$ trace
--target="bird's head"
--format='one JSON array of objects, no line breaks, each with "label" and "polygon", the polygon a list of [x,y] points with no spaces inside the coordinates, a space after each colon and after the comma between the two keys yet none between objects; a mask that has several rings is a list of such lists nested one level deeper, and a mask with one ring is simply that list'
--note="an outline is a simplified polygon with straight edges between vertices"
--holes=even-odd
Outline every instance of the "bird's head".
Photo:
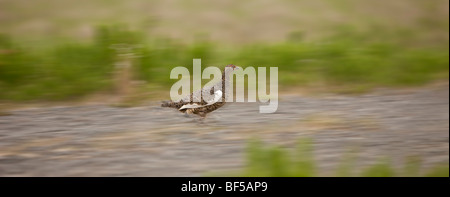
[{"label": "bird's head", "polygon": [[236,66],[232,64],[227,65],[224,69],[223,76],[223,77],[228,76],[231,74],[235,71],[239,69],[241,69],[241,67]]},{"label": "bird's head", "polygon": [[241,67],[236,66],[232,64],[227,65],[224,69],[225,73],[224,71],[224,76],[227,72],[227,74],[231,74],[232,73],[236,70],[241,69]]},{"label": "bird's head", "polygon": [[239,69],[241,68],[232,64],[230,64],[226,66],[225,69],[230,68],[234,70]]}]

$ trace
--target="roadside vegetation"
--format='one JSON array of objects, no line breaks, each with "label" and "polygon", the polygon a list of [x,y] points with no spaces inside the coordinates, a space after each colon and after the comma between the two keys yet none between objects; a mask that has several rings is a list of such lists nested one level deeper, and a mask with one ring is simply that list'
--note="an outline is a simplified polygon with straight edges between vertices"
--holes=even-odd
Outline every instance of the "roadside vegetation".
[{"label": "roadside vegetation", "polygon": [[[12,102],[33,101],[59,101],[74,100],[97,93],[110,94],[132,94],[121,86],[140,86],[135,91],[152,92],[166,92],[175,81],[169,79],[170,70],[177,66],[192,67],[192,58],[201,58],[203,68],[210,66],[222,67],[228,64],[234,64],[244,67],[279,67],[279,86],[281,91],[302,88],[318,91],[345,93],[365,92],[378,87],[400,87],[421,85],[436,80],[448,80],[449,67],[448,18],[448,1],[443,0],[421,1],[384,1],[380,2],[347,0],[333,1],[326,0],[316,3],[285,0],[281,3],[253,1],[239,2],[240,7],[224,4],[215,4],[200,0],[175,6],[167,5],[165,1],[118,1],[110,2],[85,0],[69,4],[54,0],[41,0],[36,2],[2,1],[0,36],[0,101]],[[132,65],[125,77],[117,74],[126,72],[117,68],[120,63],[125,61]],[[193,28],[205,23],[209,24],[208,29]],[[251,33],[247,32],[247,24],[253,24]],[[42,7],[40,1],[46,1],[50,7]],[[184,20],[175,26],[169,21]],[[46,9],[61,10],[65,12],[50,12]],[[115,13],[123,13],[125,17],[120,17]],[[207,11],[217,11],[216,15]],[[126,83],[119,78],[126,78]],[[165,12],[168,7],[171,12]],[[169,15],[173,12],[179,15]]]},{"label": "roadside vegetation", "polygon": [[[318,166],[315,160],[311,141],[306,139],[301,139],[295,149],[290,151],[288,149],[275,146],[268,146],[257,140],[249,141],[246,151],[246,162],[244,168],[241,172],[236,172],[237,175],[255,177],[261,176],[266,177],[313,177],[320,176]],[[349,152],[342,160],[339,166],[336,166],[335,172],[324,176],[353,177],[415,177],[419,176],[436,177],[449,177],[449,168],[448,164],[440,164],[428,169],[422,169],[420,158],[412,156],[405,159],[403,166],[395,167],[390,163],[388,158],[380,158],[379,162],[360,169],[355,165],[357,154]]]},{"label": "roadside vegetation", "polygon": [[366,91],[376,87],[396,87],[420,85],[437,79],[448,79],[449,67],[449,53],[448,46],[438,47],[407,47],[391,41],[364,41],[367,36],[360,34],[348,34],[315,42],[305,42],[294,40],[273,44],[251,44],[238,47],[222,47],[215,43],[205,41],[192,44],[182,44],[172,40],[160,39],[146,40],[142,33],[113,26],[98,28],[95,39],[88,43],[66,42],[41,48],[32,47],[16,44],[13,38],[3,35],[0,38],[0,99],[17,101],[26,100],[60,100],[76,98],[96,92],[114,93],[114,77],[115,65],[123,55],[120,46],[127,46],[132,54],[129,58],[133,66],[134,80],[142,81],[147,85],[155,86],[164,90],[176,81],[169,79],[170,70],[178,65],[192,68],[192,58],[201,58],[203,68],[209,66],[223,66],[230,63],[242,66],[266,67],[279,66],[279,84],[282,91],[294,87],[314,87],[318,86],[331,87],[336,92],[357,92]]}]

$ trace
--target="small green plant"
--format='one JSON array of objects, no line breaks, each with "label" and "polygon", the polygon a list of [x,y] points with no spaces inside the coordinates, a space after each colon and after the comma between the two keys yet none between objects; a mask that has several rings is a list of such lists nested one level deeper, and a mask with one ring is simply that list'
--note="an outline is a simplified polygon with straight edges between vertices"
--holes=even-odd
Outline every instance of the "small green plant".
[{"label": "small green plant", "polygon": [[294,154],[290,154],[281,148],[276,146],[267,148],[262,146],[262,142],[254,140],[249,143],[247,150],[247,161],[243,176],[272,176],[276,177],[295,176],[316,176],[316,171],[314,161],[312,156],[311,143],[307,140],[301,140],[298,145],[297,150]]},{"label": "small green plant", "polygon": [[[277,177],[308,177],[319,176],[318,169],[313,156],[312,144],[310,140],[300,139],[294,153],[288,151],[276,146],[268,147],[264,147],[260,141],[256,140],[249,142],[246,152],[247,156],[246,164],[244,170],[240,175],[254,177],[264,176]],[[380,160],[379,162],[364,168],[358,175],[354,171],[357,166],[355,166],[355,153],[346,155],[337,169],[336,176],[352,176],[375,177],[413,176],[429,176],[433,177],[440,176],[449,177],[449,169],[448,165],[438,165],[423,173],[420,173],[420,159],[416,157],[408,157],[402,170],[398,170],[391,165],[388,159]]]}]

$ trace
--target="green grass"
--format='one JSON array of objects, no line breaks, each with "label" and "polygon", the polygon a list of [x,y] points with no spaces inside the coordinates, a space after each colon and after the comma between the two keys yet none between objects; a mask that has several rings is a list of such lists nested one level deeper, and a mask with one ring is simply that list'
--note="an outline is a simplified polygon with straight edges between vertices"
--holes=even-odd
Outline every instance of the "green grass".
[{"label": "green grass", "polygon": [[110,89],[112,85],[111,80],[116,55],[111,46],[116,43],[131,42],[128,40],[123,41],[119,39],[130,37],[126,32],[116,29],[110,33],[104,29],[99,29],[100,36],[92,43],[79,43],[71,42],[63,43],[53,46],[36,49],[31,49],[24,46],[15,46],[10,39],[4,36],[0,38],[0,49],[6,51],[0,55],[0,99],[9,100],[62,100],[75,98],[98,91]]},{"label": "green grass", "polygon": [[308,177],[316,175],[316,166],[313,160],[311,147],[309,141],[302,141],[299,145],[295,154],[290,155],[288,152],[278,147],[263,147],[261,142],[255,140],[249,143],[247,150],[247,162],[243,176],[293,176]]},{"label": "green grass", "polygon": [[7,35],[0,35],[0,100],[18,101],[35,100],[64,100],[77,98],[97,92],[111,92],[114,88],[113,81],[114,63],[121,59],[120,53],[129,53],[113,49],[118,44],[134,47],[130,51],[137,56],[133,59],[135,79],[143,81],[152,86],[167,90],[176,81],[169,79],[170,70],[177,66],[187,66],[191,71],[193,58],[201,58],[203,68],[210,66],[223,66],[231,63],[241,66],[268,67],[275,66],[279,67],[279,85],[281,90],[297,87],[313,87],[317,84],[324,84],[330,92],[356,92],[367,91],[375,87],[399,87],[420,85],[438,79],[448,79],[449,65],[449,49],[447,45],[413,47],[387,39],[383,41],[366,39],[372,36],[371,32],[359,32],[346,28],[336,29],[336,35],[345,34],[345,36],[335,36],[320,41],[304,42],[298,37],[294,41],[272,44],[262,43],[237,46],[229,46],[209,41],[201,40],[192,44],[183,44],[174,40],[159,38],[147,38],[142,32],[130,30],[121,25],[98,27],[95,36],[91,42],[62,41],[58,44],[50,44],[46,46],[36,46],[20,44]]},{"label": "green grass", "polygon": [[[303,139],[299,141],[296,151],[289,151],[276,146],[264,146],[260,141],[256,140],[249,142],[246,152],[246,163],[244,169],[235,175],[250,177],[310,177],[319,176],[319,170],[314,159],[313,148],[310,140]],[[423,172],[420,171],[421,164],[421,160],[416,157],[412,157],[406,158],[405,163],[401,169],[394,168],[388,159],[382,159],[377,163],[364,168],[358,173],[354,171],[359,167],[355,165],[355,155],[354,153],[344,156],[341,162],[337,167],[334,175],[327,175],[345,177],[352,176],[375,177],[394,177],[398,176],[403,177],[412,176],[449,177],[449,168],[448,164],[437,165],[434,167]]]}]

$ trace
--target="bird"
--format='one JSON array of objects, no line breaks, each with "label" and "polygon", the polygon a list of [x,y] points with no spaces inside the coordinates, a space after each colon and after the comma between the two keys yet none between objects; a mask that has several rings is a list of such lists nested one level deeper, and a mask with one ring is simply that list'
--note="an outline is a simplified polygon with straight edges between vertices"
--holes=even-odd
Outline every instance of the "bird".
[{"label": "bird", "polygon": [[[224,69],[224,73],[223,71],[221,80],[214,85],[202,88],[202,89],[192,93],[184,98],[180,100],[175,102],[171,101],[165,101],[160,105],[163,107],[176,108],[181,112],[187,114],[193,114],[198,115],[203,118],[205,118],[207,114],[220,108],[225,105],[225,101],[226,95],[230,85],[226,81],[226,77],[230,76],[231,72],[241,68],[232,64],[228,64]],[[193,98],[199,98],[200,102],[192,102],[196,99]],[[212,98],[208,98],[203,95],[211,95]]]}]

